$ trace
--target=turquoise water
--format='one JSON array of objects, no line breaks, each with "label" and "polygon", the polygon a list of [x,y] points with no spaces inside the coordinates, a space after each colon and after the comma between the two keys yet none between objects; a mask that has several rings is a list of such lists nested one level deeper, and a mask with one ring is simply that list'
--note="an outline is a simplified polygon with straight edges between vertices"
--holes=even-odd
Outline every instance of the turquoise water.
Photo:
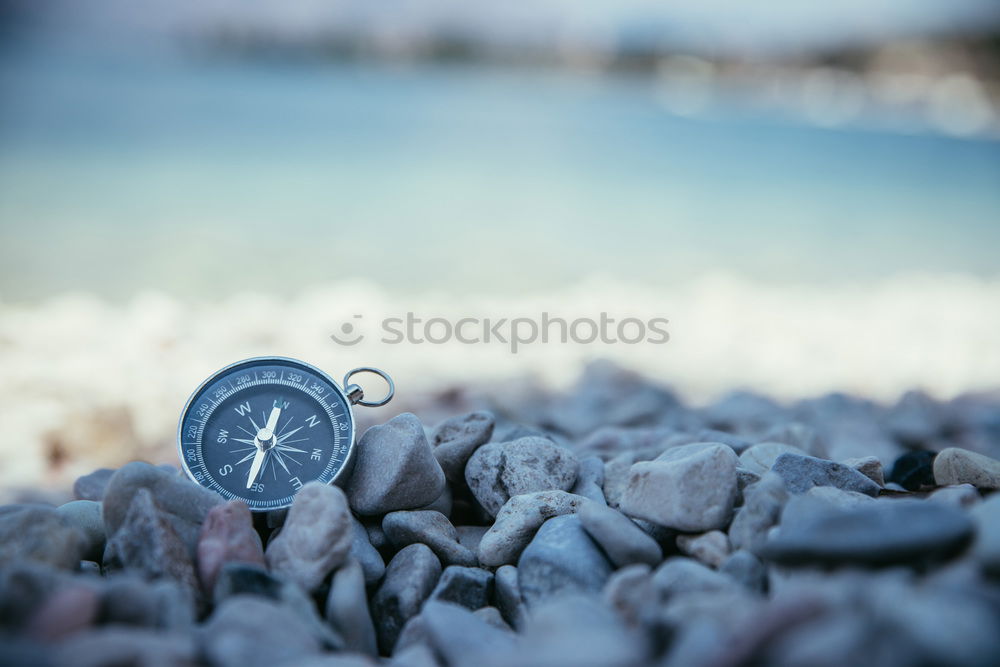
[{"label": "turquoise water", "polygon": [[705,115],[690,119],[671,115],[659,104],[655,87],[649,80],[487,69],[248,63],[195,59],[82,59],[23,55],[0,62],[0,299],[29,302],[68,290],[84,290],[117,300],[149,287],[184,297],[211,298],[245,290],[290,294],[307,285],[361,276],[394,291],[433,290],[510,293],[541,285],[560,286],[600,273],[656,287],[717,270],[765,281],[819,282],[864,281],[906,272],[961,272],[990,278],[1000,273],[1000,143],[850,129],[830,130],[799,125],[721,101]]}]

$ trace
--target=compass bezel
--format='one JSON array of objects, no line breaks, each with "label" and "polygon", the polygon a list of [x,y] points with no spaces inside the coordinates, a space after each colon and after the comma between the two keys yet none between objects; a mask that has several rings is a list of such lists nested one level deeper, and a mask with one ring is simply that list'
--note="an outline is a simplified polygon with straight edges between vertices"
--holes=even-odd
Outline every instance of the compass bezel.
[{"label": "compass bezel", "polygon": [[[283,356],[259,356],[242,359],[227,365],[212,373],[196,387],[185,402],[179,416],[176,437],[179,459],[185,475],[193,482],[204,488],[209,488],[196,479],[189,466],[185,456],[182,434],[185,420],[196,398],[211,384],[221,376],[229,373],[237,367],[252,364],[261,364],[272,363],[297,365],[326,381],[343,401],[349,425],[349,431],[347,435],[347,449],[343,465],[326,484],[342,486],[353,469],[356,453],[356,423],[353,411],[353,403],[340,385],[327,373],[313,365],[299,359]],[[252,512],[282,511],[290,507],[291,503],[284,505],[265,508],[249,507]]]}]

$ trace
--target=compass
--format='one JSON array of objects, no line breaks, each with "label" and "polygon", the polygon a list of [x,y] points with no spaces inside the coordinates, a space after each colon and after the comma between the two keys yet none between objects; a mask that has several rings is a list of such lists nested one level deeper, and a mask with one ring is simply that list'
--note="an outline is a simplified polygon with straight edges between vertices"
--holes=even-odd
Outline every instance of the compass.
[{"label": "compass", "polygon": [[[318,368],[298,360],[281,357],[259,357],[236,362],[216,372],[197,388],[183,408],[178,428],[179,453],[184,470],[191,479],[229,499],[241,499],[254,511],[269,511],[289,507],[297,491],[307,482],[338,483],[346,479],[353,461],[355,426],[351,405],[380,406],[392,399],[394,388],[391,378],[379,369],[364,367],[351,370],[344,378],[343,388]],[[388,394],[378,401],[364,401],[361,387],[349,381],[358,373],[376,373],[388,383]]]}]

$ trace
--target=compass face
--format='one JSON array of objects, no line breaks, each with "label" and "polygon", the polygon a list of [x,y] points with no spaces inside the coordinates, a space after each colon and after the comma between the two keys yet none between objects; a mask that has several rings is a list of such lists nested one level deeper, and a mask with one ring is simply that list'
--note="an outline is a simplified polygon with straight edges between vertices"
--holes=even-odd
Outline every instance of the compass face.
[{"label": "compass face", "polygon": [[200,484],[230,499],[241,499],[256,511],[280,509],[290,505],[296,492],[309,481],[334,482],[348,467],[353,446],[354,426],[348,400],[334,381],[317,368],[300,361],[277,357],[266,357],[242,361],[223,369],[204,382],[189,399],[180,420],[178,438],[181,460],[188,475]]}]

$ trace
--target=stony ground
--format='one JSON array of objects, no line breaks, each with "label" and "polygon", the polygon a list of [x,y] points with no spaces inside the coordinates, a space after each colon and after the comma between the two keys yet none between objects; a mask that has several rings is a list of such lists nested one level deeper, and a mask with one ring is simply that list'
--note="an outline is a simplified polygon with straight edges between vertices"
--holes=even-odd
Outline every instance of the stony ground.
[{"label": "stony ground", "polygon": [[[343,489],[308,483],[289,512],[252,516],[245,506],[202,489],[170,467],[133,463],[78,479],[74,501],[59,507],[25,503],[0,507],[0,665],[281,667],[413,666],[850,665],[990,665],[1000,663],[1000,492],[1000,399],[973,395],[942,404],[916,392],[887,408],[838,394],[782,407],[763,397],[741,392],[702,409],[688,409],[666,390],[620,371],[597,367],[572,391],[560,396],[528,396],[426,424],[408,412],[370,429],[361,437],[355,471]],[[476,402],[454,394],[437,401],[438,412]]]}]

